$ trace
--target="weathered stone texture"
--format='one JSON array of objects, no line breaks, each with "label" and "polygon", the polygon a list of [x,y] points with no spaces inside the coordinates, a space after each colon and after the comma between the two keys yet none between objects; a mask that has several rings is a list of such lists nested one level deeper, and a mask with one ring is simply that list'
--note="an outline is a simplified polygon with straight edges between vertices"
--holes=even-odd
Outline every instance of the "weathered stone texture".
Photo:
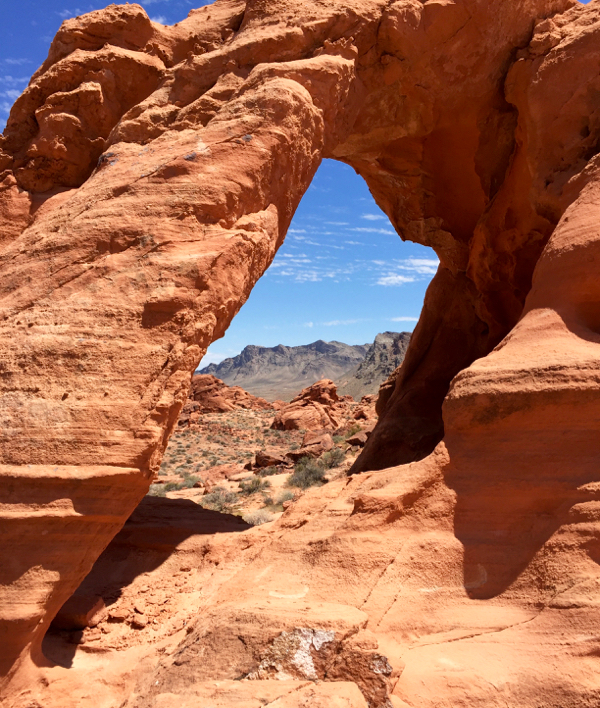
[{"label": "weathered stone texture", "polygon": [[[234,613],[255,601],[249,579],[295,552],[293,587],[310,587],[307,604],[329,601],[333,587],[378,635],[379,647],[401,678],[390,688],[392,705],[438,706],[445,690],[452,705],[579,707],[598,703],[598,646],[588,629],[597,622],[597,603],[588,590],[598,581],[597,458],[599,381],[598,190],[600,6],[565,0],[348,0],[324,3],[295,0],[218,0],[172,28],[154,24],[139,5],[113,6],[64,23],[46,61],[15,105],[0,143],[0,539],[0,667],[4,690],[22,706],[44,660],[40,643],[51,620],[146,492],[188,392],[191,375],[210,343],[222,335],[281,245],[294,212],[323,156],[345,160],[361,174],[401,237],[432,247],[441,259],[403,365],[379,398],[380,419],[353,472],[415,463],[336,487],[338,498],[316,502],[313,494],[280,523],[290,542],[278,539],[243,579],[233,579],[222,596]],[[153,688],[143,693],[139,706],[181,705]],[[263,643],[275,639],[277,617],[262,610]],[[351,684],[343,684],[347,705],[363,705]],[[300,513],[321,518],[318,532],[304,527]],[[563,633],[564,643],[535,640],[536,633]],[[232,638],[237,621],[224,621],[223,637]],[[224,691],[197,694],[222,704]],[[488,634],[495,638],[464,644],[462,638]],[[328,701],[328,689],[317,689],[313,700]],[[251,643],[239,655],[250,665]],[[326,607],[316,619],[338,615]]]}]

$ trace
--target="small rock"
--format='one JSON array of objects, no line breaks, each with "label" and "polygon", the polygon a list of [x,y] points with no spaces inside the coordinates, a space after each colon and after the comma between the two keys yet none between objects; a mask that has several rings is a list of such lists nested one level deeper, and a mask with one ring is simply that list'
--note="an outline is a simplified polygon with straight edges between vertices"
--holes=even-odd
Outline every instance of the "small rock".
[{"label": "small rock", "polygon": [[286,457],[295,462],[299,461],[302,457],[311,457],[315,458],[319,456],[319,450],[315,448],[311,447],[299,448],[301,449],[291,451],[286,453]]},{"label": "small rock", "polygon": [[124,622],[127,620],[131,613],[130,609],[123,607],[113,609],[109,613],[109,620],[115,622]]},{"label": "small rock", "polygon": [[286,463],[285,459],[281,457],[276,455],[272,455],[264,451],[256,452],[255,459],[255,467],[260,469],[270,467],[274,467]]},{"label": "small rock", "polygon": [[368,437],[367,432],[361,431],[350,437],[346,441],[349,445],[362,447],[366,444]]},{"label": "small rock", "polygon": [[144,615],[140,615],[136,614],[132,619],[131,626],[136,629],[142,629],[146,627],[148,623],[148,618]]}]

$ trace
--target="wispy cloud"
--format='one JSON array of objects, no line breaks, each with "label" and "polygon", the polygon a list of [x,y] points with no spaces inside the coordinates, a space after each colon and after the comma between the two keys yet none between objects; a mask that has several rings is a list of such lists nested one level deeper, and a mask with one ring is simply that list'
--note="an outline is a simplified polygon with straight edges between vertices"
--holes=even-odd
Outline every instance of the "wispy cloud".
[{"label": "wispy cloud", "polygon": [[390,229],[386,229],[370,227],[354,227],[349,230],[354,232],[369,233],[374,233],[392,235],[396,235],[396,232]]},{"label": "wispy cloud", "polygon": [[304,323],[304,325],[302,326],[310,328],[314,327],[314,323],[311,321]]},{"label": "wispy cloud", "polygon": [[10,100],[13,102],[21,95],[21,91],[14,89],[10,89],[3,92],[0,92],[0,96],[1,98],[5,98]]},{"label": "wispy cloud", "polygon": [[390,274],[380,277],[377,281],[377,285],[388,286],[397,286],[412,282],[415,282],[415,278],[410,276],[406,276],[398,274]]},{"label": "wispy cloud", "polygon": [[9,65],[19,66],[32,63],[31,62],[31,60],[26,58],[7,58],[3,60],[3,62]]},{"label": "wispy cloud", "polygon": [[85,9],[77,8],[69,9],[67,8],[57,12],[58,16],[64,19],[68,19],[79,16],[86,13]]},{"label": "wispy cloud", "polygon": [[386,220],[387,220],[387,216],[383,214],[367,213],[361,215],[361,218],[371,221]]},{"label": "wispy cloud", "polygon": [[0,84],[4,84],[16,86],[17,85],[26,85],[29,81],[29,77],[14,77],[11,75],[4,75],[0,77]]},{"label": "wispy cloud", "polygon": [[390,321],[395,322],[418,322],[419,318],[415,317],[408,317],[402,316],[400,317],[396,317],[390,318]]},{"label": "wispy cloud", "polygon": [[333,326],[350,325],[365,321],[361,319],[350,319],[348,320],[334,320],[320,323],[321,325],[331,327],[329,326]]},{"label": "wispy cloud", "polygon": [[413,272],[422,275],[435,275],[436,272],[439,265],[439,259],[423,259],[411,257],[402,262],[398,267],[403,270]]},{"label": "wispy cloud", "polygon": [[167,18],[163,15],[156,15],[158,16],[153,16],[149,18],[154,22],[161,24],[167,24]]}]

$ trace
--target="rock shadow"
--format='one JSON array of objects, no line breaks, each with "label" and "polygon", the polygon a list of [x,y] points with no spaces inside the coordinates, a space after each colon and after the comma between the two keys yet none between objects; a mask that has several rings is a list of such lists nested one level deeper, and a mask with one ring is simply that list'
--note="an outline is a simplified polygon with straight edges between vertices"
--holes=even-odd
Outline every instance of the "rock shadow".
[{"label": "rock shadow", "polygon": [[[540,450],[507,459],[506,454],[493,455],[493,445],[484,452],[479,446],[466,458],[462,445],[453,456],[453,444],[448,445],[451,462],[444,472],[446,484],[456,492],[454,523],[454,534],[464,547],[464,586],[471,599],[488,599],[499,595],[508,589],[526,569],[543,546],[560,528],[578,521],[578,512],[575,506],[598,500],[597,484],[600,474],[587,467],[576,470],[568,465],[568,454],[558,455],[552,460]],[[587,548],[588,554],[596,563],[600,555],[600,549]]]},{"label": "rock shadow", "polygon": [[[170,557],[181,543],[190,537],[216,534],[241,532],[253,528],[239,517],[205,509],[191,500],[145,496],[122,528],[100,556],[89,573],[74,594],[89,597],[102,597],[107,607],[115,603],[121,595],[122,589],[132,583],[140,575],[156,569]],[[82,633],[78,631],[65,632],[51,627],[44,638],[42,649],[45,658],[65,668],[71,667]]]}]

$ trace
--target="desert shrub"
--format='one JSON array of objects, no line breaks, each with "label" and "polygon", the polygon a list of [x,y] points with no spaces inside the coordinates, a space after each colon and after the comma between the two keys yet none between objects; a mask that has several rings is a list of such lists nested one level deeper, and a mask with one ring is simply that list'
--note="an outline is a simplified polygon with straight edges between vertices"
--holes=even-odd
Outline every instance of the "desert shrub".
[{"label": "desert shrub", "polygon": [[266,477],[279,474],[281,470],[275,466],[271,466],[257,470],[256,474],[260,477]]},{"label": "desert shrub", "polygon": [[291,501],[294,500],[295,496],[294,492],[290,491],[283,491],[277,498],[277,504],[281,505],[282,504],[287,501]]},{"label": "desert shrub", "polygon": [[362,430],[361,426],[357,424],[355,424],[351,426],[346,435],[346,439],[356,434]]},{"label": "desert shrub", "polygon": [[199,504],[204,508],[220,512],[225,512],[229,513],[238,500],[238,496],[235,492],[230,492],[221,487],[216,487],[212,492],[202,497]]},{"label": "desert shrub", "polygon": [[296,450],[300,448],[300,447],[299,443],[295,442],[290,446],[291,451],[292,450]]},{"label": "desert shrub", "polygon": [[165,485],[159,484],[151,484],[149,490],[147,494],[148,496],[159,497],[165,497],[167,491],[164,489]]},{"label": "desert shrub", "polygon": [[180,488],[193,488],[198,482],[202,483],[201,478],[195,475],[186,474],[182,483],[180,484]]},{"label": "desert shrub", "polygon": [[326,452],[322,456],[320,462],[327,469],[331,469],[339,466],[345,457],[345,452],[340,448],[336,447]]},{"label": "desert shrub", "polygon": [[295,466],[294,471],[287,480],[287,486],[291,486],[306,489],[312,486],[319,485],[324,483],[323,474],[324,476],[324,468],[319,462],[309,457],[302,457]]},{"label": "desert shrub", "polygon": [[262,491],[270,487],[271,485],[269,481],[261,479],[258,477],[254,477],[249,480],[240,482],[240,494],[244,496],[249,496]]},{"label": "desert shrub", "polygon": [[334,443],[339,444],[345,442],[345,437],[341,435],[334,435],[333,438]]},{"label": "desert shrub", "polygon": [[257,526],[272,521],[274,517],[271,513],[264,509],[261,510],[250,512],[246,514],[242,517],[245,522],[253,526]]}]

